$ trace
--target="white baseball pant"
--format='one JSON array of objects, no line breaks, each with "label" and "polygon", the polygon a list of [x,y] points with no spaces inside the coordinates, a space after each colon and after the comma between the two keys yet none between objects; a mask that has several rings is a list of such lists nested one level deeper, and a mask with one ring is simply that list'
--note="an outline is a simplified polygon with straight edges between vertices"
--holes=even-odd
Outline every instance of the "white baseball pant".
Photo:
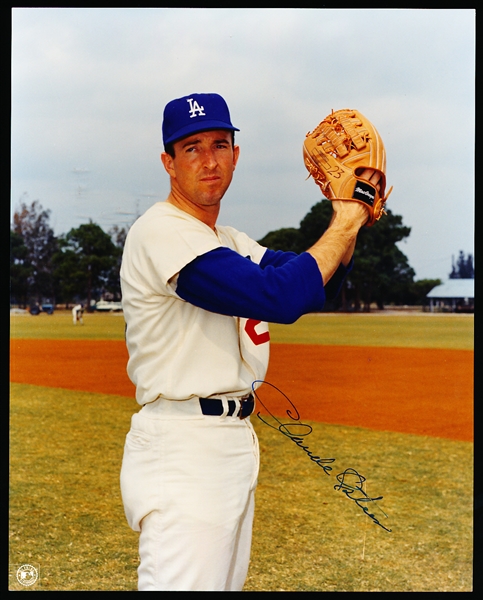
[{"label": "white baseball pant", "polygon": [[127,520],[132,529],[140,531],[138,581],[138,591],[241,591],[247,575],[250,554],[255,492],[259,466],[259,453],[257,437],[248,418],[242,420],[234,416],[206,416],[202,414],[198,398],[182,402],[160,399],[146,406],[132,416],[131,427],[126,439],[121,475],[121,491]]}]

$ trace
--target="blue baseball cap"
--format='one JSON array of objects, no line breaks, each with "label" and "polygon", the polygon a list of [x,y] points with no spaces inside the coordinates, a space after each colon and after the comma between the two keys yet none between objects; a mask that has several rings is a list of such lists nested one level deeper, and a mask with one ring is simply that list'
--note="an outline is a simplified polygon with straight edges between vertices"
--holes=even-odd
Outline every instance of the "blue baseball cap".
[{"label": "blue baseball cap", "polygon": [[167,104],[164,110],[162,129],[163,143],[165,145],[197,132],[213,129],[223,129],[235,131],[240,131],[231,124],[228,106],[223,98],[217,94],[201,94],[195,93],[178,99],[173,100]]}]

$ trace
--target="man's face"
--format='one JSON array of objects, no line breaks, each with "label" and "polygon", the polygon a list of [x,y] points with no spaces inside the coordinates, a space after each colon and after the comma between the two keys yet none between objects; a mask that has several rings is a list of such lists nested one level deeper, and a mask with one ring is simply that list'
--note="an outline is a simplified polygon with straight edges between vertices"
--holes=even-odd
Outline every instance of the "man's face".
[{"label": "man's face", "polygon": [[195,211],[217,206],[230,185],[239,154],[239,146],[233,147],[231,132],[226,130],[213,130],[194,134],[180,140],[173,144],[175,154],[174,158],[165,153],[161,155],[162,162],[171,178],[172,193],[180,204]]}]

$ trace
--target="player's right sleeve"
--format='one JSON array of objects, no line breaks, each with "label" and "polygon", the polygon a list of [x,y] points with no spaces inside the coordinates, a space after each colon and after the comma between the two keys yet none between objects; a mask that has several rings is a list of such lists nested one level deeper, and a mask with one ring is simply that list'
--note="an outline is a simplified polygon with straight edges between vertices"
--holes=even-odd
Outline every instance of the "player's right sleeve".
[{"label": "player's right sleeve", "polygon": [[270,254],[258,264],[228,248],[219,247],[198,257],[181,270],[177,282],[176,293],[183,299],[203,309],[221,314],[277,323],[293,323],[303,314],[320,311],[324,306],[326,298],[322,278],[315,259],[308,253],[297,254],[289,253]]}]

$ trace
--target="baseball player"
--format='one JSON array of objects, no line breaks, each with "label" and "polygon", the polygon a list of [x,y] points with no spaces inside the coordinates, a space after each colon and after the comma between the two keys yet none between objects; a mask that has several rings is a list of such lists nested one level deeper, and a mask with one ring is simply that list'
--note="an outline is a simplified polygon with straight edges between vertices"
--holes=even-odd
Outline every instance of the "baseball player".
[{"label": "baseball player", "polygon": [[234,142],[235,130],[225,100],[217,94],[193,94],[169,102],[165,108],[162,129],[164,149],[160,159],[170,179],[170,193],[166,201],[154,204],[133,224],[126,239],[121,270],[122,299],[126,326],[126,340],[129,353],[128,373],[136,388],[136,400],[142,408],[134,415],[126,438],[121,475],[121,492],[129,526],[139,533],[138,590],[145,591],[242,591],[248,568],[259,458],[257,439],[249,418],[254,409],[252,383],[265,377],[269,358],[269,322],[292,323],[303,314],[321,310],[327,297],[336,295],[351,265],[357,233],[369,216],[363,205],[353,202],[333,202],[334,216],[329,229],[311,249],[300,255],[266,249],[235,228],[216,224],[221,201],[230,184],[241,152]]},{"label": "baseball player", "polygon": [[74,306],[72,310],[73,324],[77,326],[77,323],[83,324],[83,310],[84,312],[83,304],[78,304]]}]

